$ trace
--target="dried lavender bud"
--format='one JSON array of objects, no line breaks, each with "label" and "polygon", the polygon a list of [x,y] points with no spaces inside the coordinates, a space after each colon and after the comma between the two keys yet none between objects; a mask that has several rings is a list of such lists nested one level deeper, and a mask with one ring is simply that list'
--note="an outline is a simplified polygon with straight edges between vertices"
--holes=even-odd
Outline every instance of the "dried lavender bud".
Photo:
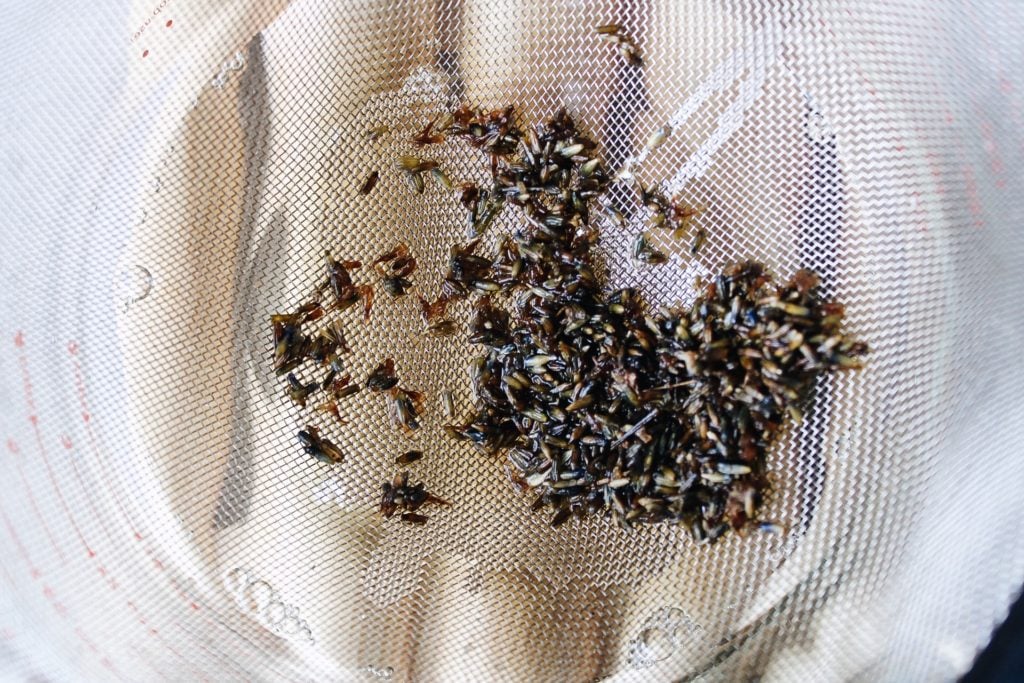
[{"label": "dried lavender bud", "polygon": [[420,392],[395,386],[386,393],[388,412],[393,424],[410,433],[420,427],[419,418],[423,411],[424,395]]},{"label": "dried lavender bud", "polygon": [[365,138],[369,141],[374,142],[378,140],[389,132],[389,128],[385,125],[381,124],[369,129],[365,134]]},{"label": "dried lavender bud", "polygon": [[391,277],[385,278],[380,282],[383,288],[391,297],[399,297],[405,295],[412,286],[412,282],[405,277]]},{"label": "dried lavender bud", "polygon": [[443,319],[434,322],[428,325],[426,332],[428,336],[439,337],[446,337],[454,335],[459,329],[458,324],[449,319]]},{"label": "dried lavender bud", "polygon": [[305,430],[299,431],[297,437],[305,452],[312,457],[322,462],[333,464],[342,463],[345,458],[344,454],[335,444],[325,437],[321,437],[316,427],[307,426]]},{"label": "dried lavender bud", "polygon": [[449,420],[453,418],[455,413],[454,400],[453,392],[447,390],[441,391],[441,397],[444,416]]},{"label": "dried lavender bud", "polygon": [[325,256],[325,269],[329,291],[334,295],[334,306],[339,310],[343,310],[356,303],[360,297],[359,291],[353,283],[347,264],[334,260],[328,252]]},{"label": "dried lavender bud", "polygon": [[399,465],[408,465],[418,461],[418,460],[422,459],[423,455],[422,451],[414,450],[410,450],[400,455],[395,458],[395,463]]},{"label": "dried lavender bud", "polygon": [[[740,529],[755,519],[766,489],[765,456],[788,421],[795,418],[820,372],[858,366],[867,348],[841,334],[842,307],[815,298],[816,277],[804,272],[785,285],[776,285],[760,264],[749,262],[732,266],[705,287],[692,307],[647,312],[635,290],[603,291],[590,265],[597,232],[590,226],[591,202],[606,190],[610,181],[593,152],[595,146],[562,111],[545,124],[517,132],[507,125],[504,133],[521,141],[516,150],[492,157],[493,190],[522,212],[526,227],[499,241],[496,259],[477,255],[478,240],[453,248],[444,288],[446,297],[479,296],[469,325],[470,341],[484,345],[484,354],[470,366],[476,412],[466,423],[445,427],[452,436],[469,441],[486,453],[508,452],[510,480],[537,493],[535,507],[552,509],[552,526],[565,524],[573,515],[607,514],[623,525],[672,521],[688,525],[699,542],[713,542],[729,529]],[[641,187],[641,199],[658,225],[675,230],[685,230],[700,210]],[[644,263],[662,263],[666,258],[641,235],[633,245],[633,257]],[[473,212],[488,191],[466,185],[462,201]],[[466,116],[470,144],[479,144],[476,119]],[[512,305],[507,311],[495,305],[493,292],[506,292]],[[632,45],[617,28],[605,29],[622,45]],[[663,143],[668,130],[652,135],[651,149]],[[697,249],[706,237],[702,229],[694,237]]]},{"label": "dried lavender bud", "polygon": [[638,51],[632,38],[625,33],[620,25],[616,24],[598,25],[595,30],[599,37],[609,42],[618,46],[619,51],[629,64],[636,66],[642,65],[642,60]]},{"label": "dried lavender bud", "polygon": [[375,170],[369,173],[364,180],[359,189],[359,194],[368,195],[376,185],[379,179],[379,172]]},{"label": "dried lavender bud", "polygon": [[648,151],[653,151],[659,148],[668,138],[671,134],[672,130],[671,126],[665,125],[652,133],[645,144]]},{"label": "dried lavender bud", "polygon": [[369,389],[379,392],[388,390],[397,385],[399,380],[395,370],[395,363],[393,359],[388,358],[375,368],[368,377],[366,385]]},{"label": "dried lavender bud", "polygon": [[288,387],[287,392],[290,399],[301,408],[306,408],[307,397],[319,389],[318,383],[313,383],[303,384],[294,374],[290,373],[287,376]]},{"label": "dried lavender bud", "polygon": [[407,278],[416,271],[417,264],[415,258],[411,256],[407,246],[403,243],[399,243],[391,250],[380,256],[372,264],[375,271],[381,278],[381,285],[387,293],[394,297],[402,296],[411,288],[412,282]]},{"label": "dried lavender bud", "polygon": [[[519,128],[512,107],[486,112],[463,107],[441,121],[432,121],[412,138],[415,145],[437,144],[450,136],[484,152],[489,182],[459,186],[470,241],[452,247],[439,299],[418,299],[428,335],[449,336],[461,327],[446,314],[451,300],[475,298],[467,334],[482,350],[469,369],[475,410],[463,424],[447,425],[445,431],[489,454],[506,453],[505,473],[516,488],[534,493],[532,509],[548,509],[553,528],[587,515],[607,515],[623,526],[670,521],[684,525],[698,543],[711,543],[730,530],[753,525],[773,534],[785,531],[779,523],[757,519],[769,483],[764,471],[767,454],[788,424],[798,421],[820,373],[859,368],[869,348],[842,332],[844,306],[818,297],[818,276],[805,270],[779,285],[761,264],[748,261],[731,266],[699,286],[693,305],[649,311],[633,289],[606,291],[595,274],[596,212],[621,229],[627,222],[605,195],[613,182],[593,142],[563,109],[541,124]],[[311,391],[325,390],[331,400],[319,408],[341,420],[337,401],[359,389],[342,370],[339,354],[348,350],[340,324],[333,320],[310,338],[301,327],[364,299],[364,319],[369,317],[373,289],[353,283],[350,272],[358,262],[339,262],[326,256],[326,277],[315,298],[294,313],[272,316],[275,371],[288,376],[288,394],[302,407]],[[704,228],[691,229],[701,209],[634,182],[652,225],[689,239],[695,255],[708,239]],[[425,395],[400,386],[392,358],[384,360],[369,376],[365,385],[384,396],[391,422],[408,433],[420,427]],[[428,502],[443,503],[401,473],[382,489],[381,513],[415,525],[428,521],[415,511]],[[417,263],[401,243],[372,263],[384,290],[397,297],[407,292]],[[434,161],[403,155],[396,163],[415,192],[423,192],[425,173],[448,189],[452,184]],[[479,253],[479,237],[507,207],[518,227],[499,237],[494,257]],[[341,461],[340,451],[309,426],[299,437],[307,454],[331,462]],[[631,64],[641,62],[634,42],[617,24],[596,28]],[[640,234],[632,245],[631,257],[645,264],[663,264],[668,258]],[[304,385],[290,372],[308,359],[329,370],[320,384]],[[672,132],[667,126],[651,134],[646,149],[657,150]],[[445,417],[454,416],[453,398],[447,390],[441,394]],[[422,454],[413,450],[395,458],[398,464],[414,463]],[[332,299],[326,308],[318,302],[323,293]],[[627,166],[615,178],[633,177]]]},{"label": "dried lavender bud", "polygon": [[279,375],[287,374],[299,366],[306,358],[306,352],[308,348],[309,339],[301,333],[301,325],[300,316],[296,314],[275,314],[271,318],[274,346],[274,364],[275,372]]},{"label": "dried lavender bud", "polygon": [[660,265],[665,263],[669,260],[664,253],[651,245],[644,234],[640,234],[634,241],[632,248],[632,256],[635,261],[642,263],[653,265]]},{"label": "dried lavender bud", "polygon": [[382,493],[379,508],[380,513],[386,518],[390,518],[397,512],[416,513],[423,505],[435,505],[450,506],[449,502],[426,491],[423,483],[409,484],[409,472],[401,471],[394,478],[392,482],[382,484]]}]

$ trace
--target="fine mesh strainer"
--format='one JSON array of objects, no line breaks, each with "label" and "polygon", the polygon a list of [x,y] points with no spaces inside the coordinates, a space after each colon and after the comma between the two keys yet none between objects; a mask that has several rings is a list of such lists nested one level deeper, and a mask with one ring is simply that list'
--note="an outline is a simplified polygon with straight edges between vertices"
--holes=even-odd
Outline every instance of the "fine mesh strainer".
[{"label": "fine mesh strainer", "polygon": [[[0,658],[9,677],[78,680],[576,681],[949,679],[966,670],[1020,587],[1024,565],[1016,518],[1024,468],[1015,458],[1024,432],[1020,347],[1024,200],[1022,116],[1024,6],[1015,3],[655,2],[500,0],[225,2],[138,0],[81,16],[62,6],[14,10],[4,32],[2,233],[3,303],[0,397],[5,491],[0,500]],[[785,523],[785,535],[729,535],[713,546],[696,546],[684,528],[662,525],[625,531],[603,519],[574,520],[555,530],[506,481],[501,464],[444,435],[440,391],[451,390],[460,415],[471,409],[467,364],[475,349],[465,341],[423,338],[415,298],[377,299],[371,323],[347,326],[352,374],[362,378],[387,355],[396,358],[404,381],[429,393],[424,426],[413,441],[390,426],[383,403],[363,391],[345,404],[346,426],[317,422],[349,455],[343,466],[320,465],[300,453],[294,434],[309,420],[288,402],[272,369],[268,315],[305,299],[325,250],[364,262],[403,240],[419,260],[417,288],[436,293],[451,244],[463,240],[463,211],[450,193],[410,194],[391,165],[425,121],[462,103],[491,108],[513,103],[524,121],[543,119],[563,105],[598,142],[611,168],[633,163],[637,176],[702,207],[709,242],[696,258],[681,250],[661,269],[638,270],[626,254],[642,223],[602,227],[601,260],[611,286],[637,286],[652,304],[691,301],[695,278],[752,257],[783,278],[806,266],[821,274],[826,295],[846,303],[849,329],[873,347],[865,370],[820,379],[806,415],[769,453],[773,493],[762,516]],[[421,529],[383,522],[375,512],[380,483],[394,474],[393,456],[414,446],[428,453],[415,474],[452,503]],[[646,64],[635,70],[593,31],[612,20],[634,37]],[[479,163],[453,143],[435,153],[454,180],[479,177]],[[654,152],[643,151],[650,132],[669,123],[674,134]],[[371,197],[356,192],[366,173],[378,168],[382,180]],[[516,227],[517,214],[507,211],[489,238]],[[374,142],[363,133],[383,123],[393,132]]]}]

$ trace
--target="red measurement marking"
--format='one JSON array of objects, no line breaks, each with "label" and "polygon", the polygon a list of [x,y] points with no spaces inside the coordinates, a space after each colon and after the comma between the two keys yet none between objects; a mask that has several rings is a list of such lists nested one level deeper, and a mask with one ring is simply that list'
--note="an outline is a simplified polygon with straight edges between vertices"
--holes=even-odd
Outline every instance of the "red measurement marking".
[{"label": "red measurement marking", "polygon": [[62,619],[68,619],[68,610],[64,604],[57,600],[55,593],[49,585],[44,585],[42,592],[47,600]]},{"label": "red measurement marking", "polygon": [[171,28],[173,25],[173,20],[169,19],[166,23],[165,25],[167,28]]},{"label": "red measurement marking", "polygon": [[[172,575],[169,580],[177,595],[184,601],[188,603],[193,610],[199,610],[200,608],[186,592],[181,587],[175,577]],[[144,552],[150,557],[153,565],[156,569],[162,572],[166,570],[166,567],[162,561],[154,556],[152,549],[147,547]]]},{"label": "red measurement marking", "polygon": [[[103,477],[110,482],[114,481],[106,467],[106,460],[101,456],[91,424],[91,412],[89,408],[81,365],[77,357],[79,349],[77,342],[71,341],[68,345],[69,354],[72,358],[73,382],[81,411],[81,415],[85,428],[87,440],[94,459],[102,469]],[[127,523],[136,541],[142,541],[143,537],[135,527],[116,491],[111,488],[112,497],[122,516]]]},{"label": "red measurement marking", "polygon": [[978,186],[974,174],[973,168],[969,165],[964,165],[962,169],[963,171],[968,198],[968,205],[971,213],[974,218],[973,225],[976,229],[984,226],[984,213]]},{"label": "red measurement marking", "polygon": [[[191,671],[194,677],[205,683],[209,680],[203,674],[192,666],[192,662],[183,656],[154,628],[148,628],[149,635],[159,641],[164,648],[184,663],[187,668]],[[143,620],[140,615],[140,622]]]},{"label": "red measurement marking", "polygon": [[[82,420],[86,430],[86,435],[90,450],[97,461],[105,469],[105,462],[100,456],[96,439],[91,427],[91,415],[87,399],[82,369],[77,357],[81,347],[73,340],[67,344],[67,351],[72,360],[73,381],[79,402]],[[143,540],[141,534],[135,530],[125,508],[116,494],[115,500],[122,515],[131,528],[136,540]],[[200,606],[175,583],[176,591],[192,610],[200,611]],[[145,625],[149,623],[134,602],[127,601],[128,607],[136,614],[140,624]],[[180,654],[173,650],[157,632],[149,635],[158,639],[180,659]],[[157,568],[163,570],[165,565],[157,559],[152,557],[152,550],[145,548]],[[107,569],[101,565],[97,570],[100,575],[107,579]],[[222,625],[203,616],[204,621],[213,626],[222,627]],[[115,590],[119,587],[113,578],[109,578],[107,583]],[[162,679],[169,678],[156,668],[150,666]],[[240,671],[244,671],[236,663],[230,662]],[[104,476],[110,477],[105,471]]]},{"label": "red measurement marking", "polygon": [[[68,518],[77,537],[86,551],[88,557],[93,558],[96,554],[85,539],[74,516],[73,516],[60,488],[57,483],[56,478],[48,457],[40,432],[33,388],[28,366],[28,360],[23,351],[23,347],[19,347],[18,362],[22,375],[24,397],[29,411],[29,417],[33,430],[37,447],[52,487],[65,514]],[[63,564],[63,555],[59,553],[61,556]]]},{"label": "red measurement marking", "polygon": [[238,680],[246,680],[252,677],[248,675],[248,672],[232,659],[222,654],[214,652],[200,642],[198,641],[194,643],[196,647],[202,650],[211,658],[220,660],[227,663],[236,673],[241,674],[238,678]]},{"label": "red measurement marking", "polygon": [[155,666],[152,662],[152,657],[146,654],[136,645],[132,644],[130,647],[137,657],[153,670],[162,680],[170,680],[170,678]]},{"label": "red measurement marking", "polygon": [[[104,534],[111,545],[115,545],[112,535],[107,527],[106,521],[104,517],[100,515],[96,507],[91,494],[91,489],[86,484],[83,476],[79,469],[76,456],[72,455],[70,459],[73,471],[80,487],[82,490],[93,517],[97,520]],[[74,446],[68,436],[62,434],[61,442],[65,449],[69,450]],[[116,588],[116,582],[111,581],[115,590]]]},{"label": "red measurement marking", "polygon": [[200,605],[195,600],[192,594],[191,594],[184,589],[178,579],[173,574],[169,578],[170,582],[178,596],[194,611],[200,611]]},{"label": "red measurement marking", "polygon": [[0,516],[2,516],[6,529],[14,542],[19,554],[23,560],[29,567],[32,578],[37,579],[43,575],[35,566],[32,562],[23,543],[14,528],[5,512],[0,507]]},{"label": "red measurement marking", "polygon": [[[874,100],[879,100],[878,93],[873,82],[864,74],[857,60],[850,58],[855,70],[866,90]],[[834,39],[836,35],[829,23],[823,19],[819,19],[819,24],[823,26]],[[897,152],[904,153],[906,148],[901,137],[897,142],[896,146]],[[852,17],[853,15],[849,9],[845,9],[846,14]]]},{"label": "red measurement marking", "polygon": [[38,449],[43,459],[45,467],[54,490],[57,494],[58,500],[65,513],[70,521],[75,533],[86,552],[88,557],[93,558],[97,555],[86,540],[60,489],[57,484],[53,471],[50,465],[40,433],[37,422],[33,420],[33,428]]},{"label": "red measurement marking", "polygon": [[[113,537],[108,527],[106,518],[99,514],[93,499],[92,487],[87,486],[78,464],[78,458],[73,456],[69,459],[77,481],[93,516],[98,522],[104,534],[111,545],[115,545]],[[60,443],[67,450],[71,450],[74,444],[68,434],[60,434]],[[68,353],[73,356],[77,355],[78,347],[76,342],[72,341],[67,344]],[[110,583],[112,588],[116,590],[118,584],[111,578]]]},{"label": "red measurement marking", "polygon": [[927,222],[921,200],[921,194],[916,190],[912,192],[914,214],[916,221],[915,225],[918,232],[928,232]]},{"label": "red measurement marking", "polygon": [[99,651],[97,647],[85,634],[81,627],[75,627],[75,633],[79,639],[83,641],[90,650],[94,653],[98,653]]},{"label": "red measurement marking", "polygon": [[[28,496],[30,506],[55,552],[60,560],[62,567],[66,561],[62,552],[45,522],[39,508],[24,470],[23,461],[22,457],[16,457],[16,466],[24,488]],[[14,450],[15,454],[21,451]]]},{"label": "red measurement marking", "polygon": [[[193,610],[199,612],[203,622],[215,630],[226,630],[223,621],[215,621],[204,615],[200,605],[195,602],[192,597],[183,590],[180,583],[171,575],[170,582],[178,594],[189,606]],[[220,659],[226,662],[237,671],[243,674],[239,680],[246,680],[251,677],[247,675],[247,670],[242,665],[232,658],[222,653],[212,653],[200,643],[194,644]],[[275,669],[266,662],[263,666],[280,680],[295,680]],[[186,635],[193,636],[191,632],[185,631]],[[218,615],[223,619],[223,615]]]},{"label": "red measurement marking", "polygon": [[946,195],[946,190],[945,185],[942,180],[942,171],[939,165],[939,157],[933,152],[927,152],[926,157],[929,161],[930,172],[936,187],[936,192],[940,197]]},{"label": "red measurement marking", "polygon": [[[989,40],[989,27],[985,22],[979,21],[978,16],[969,3],[965,3],[965,9],[970,17],[972,26],[981,32],[983,39],[983,45],[987,47],[986,54],[995,67],[994,72],[998,79],[998,85],[1001,93],[1005,95],[1005,100],[1011,112],[1011,118],[1016,125],[1016,129],[1020,130],[1021,112],[1019,99],[1010,95],[1013,91],[1013,83],[1006,77],[1003,61],[999,52],[994,47],[994,41]],[[995,177],[994,186],[1000,190],[1005,190],[1007,183],[1003,174],[1004,166],[998,147],[995,142],[991,124],[978,105],[976,97],[972,94],[971,100],[975,110],[982,122],[980,132],[983,139],[983,146],[988,155],[990,163],[990,170]],[[991,108],[984,108],[985,112]]]},{"label": "red measurement marking", "polygon": [[192,666],[192,662],[183,656],[165,639],[160,635],[156,629],[151,628],[148,633],[163,645],[163,647],[183,663],[191,671],[194,678],[197,678],[204,683],[209,681],[202,672]]},{"label": "red measurement marking", "polygon": [[108,577],[108,573],[106,567],[100,565],[97,570],[100,575],[105,579],[108,585],[112,591],[116,591],[119,589],[119,585],[117,581],[111,576]]},{"label": "red measurement marking", "polygon": [[[139,608],[134,602],[129,600],[125,603],[136,614],[136,619],[140,625],[147,627],[147,634],[157,640],[170,652],[182,661],[191,669],[191,664],[168,642],[163,638],[157,629],[149,625],[149,621]],[[198,673],[193,668],[193,674]]]},{"label": "red measurement marking", "polygon": [[861,69],[859,65],[855,65],[855,70],[859,77],[861,82],[865,87],[868,93],[873,97],[877,97],[877,91],[871,81],[869,80]]},{"label": "red measurement marking", "polygon": [[16,584],[14,579],[10,572],[4,564],[0,564],[0,571],[1,569],[5,579],[10,586],[14,589],[16,588]]},{"label": "red measurement marking", "polygon": [[149,50],[147,49],[143,51],[142,56],[144,58],[148,56],[149,52]]},{"label": "red measurement marking", "polygon": [[113,663],[96,645],[87,635],[80,626],[76,626],[75,631],[76,636],[80,639],[93,654],[100,658],[100,665],[112,672],[118,679],[125,680]]}]

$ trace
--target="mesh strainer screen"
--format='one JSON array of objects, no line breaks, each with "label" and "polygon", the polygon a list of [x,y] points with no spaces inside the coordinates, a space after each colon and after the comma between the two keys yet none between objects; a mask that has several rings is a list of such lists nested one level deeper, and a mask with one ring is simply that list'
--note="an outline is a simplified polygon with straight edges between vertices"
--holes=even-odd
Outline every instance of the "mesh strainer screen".
[{"label": "mesh strainer screen", "polygon": [[[111,127],[84,148],[95,163],[79,170],[83,214],[63,216],[87,227],[73,238],[65,223],[25,240],[52,195],[15,183],[4,241],[7,272],[25,274],[4,301],[13,345],[3,359],[3,424],[8,435],[2,567],[11,598],[0,622],[0,653],[28,655],[55,678],[88,671],[98,678],[362,680],[589,680],[947,678],[967,668],[1024,576],[1014,505],[1024,470],[1013,458],[1024,424],[1019,404],[1021,312],[1021,126],[1024,6],[895,3],[617,2],[461,0],[332,3],[302,0],[280,8],[142,2],[131,18],[144,17]],[[612,168],[638,155],[651,131],[670,122],[670,141],[637,162],[637,175],[706,208],[707,245],[697,258],[680,251],[661,269],[639,270],[625,255],[641,224],[602,228],[602,258],[611,286],[638,286],[654,304],[690,300],[694,278],[742,258],[761,259],[780,277],[807,266],[822,274],[826,293],[847,304],[850,329],[874,349],[865,371],[822,379],[808,414],[769,455],[774,491],[764,516],[787,523],[785,536],[755,535],[697,547],[684,529],[661,525],[626,532],[601,519],[575,520],[554,531],[506,481],[502,464],[444,436],[440,391],[452,390],[459,414],[468,414],[470,343],[424,338],[415,299],[378,296],[371,324],[347,324],[351,372],[361,379],[387,355],[395,358],[404,384],[428,392],[425,426],[412,441],[390,425],[381,398],[362,391],[343,406],[346,426],[316,421],[349,455],[340,467],[316,464],[300,453],[294,435],[308,420],[286,400],[271,367],[268,315],[306,297],[325,251],[366,262],[401,240],[417,255],[417,290],[437,292],[450,245],[463,239],[463,212],[449,192],[409,193],[392,163],[427,119],[464,101],[489,108],[513,103],[524,120],[538,120],[564,105],[600,144]],[[427,452],[415,474],[453,504],[420,529],[382,522],[373,511],[395,455],[412,446]],[[614,19],[635,37],[646,64],[629,67],[592,29]],[[480,178],[480,160],[451,143],[432,153],[456,180]],[[356,193],[366,173],[377,168],[382,180],[371,196]],[[376,142],[363,134],[382,123],[392,132]],[[54,252],[76,262],[54,272]],[[508,212],[490,238],[516,224]]]}]

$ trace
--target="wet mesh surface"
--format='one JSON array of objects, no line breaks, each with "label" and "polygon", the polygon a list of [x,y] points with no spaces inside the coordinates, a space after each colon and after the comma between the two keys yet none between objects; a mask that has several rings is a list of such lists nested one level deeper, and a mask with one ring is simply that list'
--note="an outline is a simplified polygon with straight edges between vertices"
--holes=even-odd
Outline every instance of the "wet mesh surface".
[{"label": "wet mesh surface", "polygon": [[[74,541],[73,519],[101,537],[100,564],[124,585],[93,584],[95,557],[41,567],[76,606],[63,622],[46,602],[21,604],[27,631],[61,634],[49,656],[104,675],[134,677],[366,680],[626,680],[952,677],[967,666],[1005,610],[1024,569],[1013,507],[1024,473],[1014,455],[1024,423],[1016,397],[1024,367],[1019,359],[1021,174],[1019,8],[818,4],[784,11],[766,3],[439,2],[292,3],[257,33],[213,28],[180,48],[214,56],[212,82],[156,106],[131,91],[124,98],[150,141],[139,178],[112,139],[96,148],[105,172],[95,196],[132,184],[109,209],[128,230],[90,217],[95,234],[114,236],[89,254],[115,253],[122,290],[62,285],[81,312],[61,326],[82,345],[59,373],[30,350],[7,358],[11,434],[28,449],[36,437],[22,419],[20,357],[40,370],[36,399],[54,410],[43,436],[71,422],[82,457],[56,466],[61,484],[52,488],[38,463],[4,465],[41,498],[37,514],[18,496],[2,506],[27,545],[28,560],[12,546],[1,554],[12,588],[36,584],[25,563],[37,564]],[[343,402],[344,426],[292,407],[272,369],[268,316],[304,301],[320,274],[323,251],[366,263],[403,240],[418,260],[414,293],[437,294],[451,245],[464,239],[464,214],[455,195],[428,181],[424,195],[411,194],[393,163],[400,153],[430,155],[457,181],[483,179],[481,157],[456,141],[418,152],[407,140],[432,117],[463,102],[488,108],[514,104],[523,122],[541,119],[565,105],[615,168],[640,154],[652,130],[671,122],[670,141],[634,163],[638,177],[701,206],[709,242],[697,258],[667,240],[670,264],[641,270],[628,258],[629,243],[644,226],[636,205],[618,195],[628,226],[602,223],[601,261],[610,286],[637,286],[652,304],[690,301],[694,280],[743,257],[761,260],[780,278],[807,266],[821,273],[826,294],[847,304],[848,328],[873,347],[865,370],[821,379],[803,422],[789,430],[768,456],[774,491],[761,516],[787,525],[784,536],[754,533],[699,547],[684,528],[663,525],[624,531],[603,519],[573,520],[554,530],[506,480],[503,464],[445,436],[440,392],[453,391],[458,419],[472,407],[468,368],[475,347],[459,339],[424,338],[415,296],[392,299],[379,290],[369,325],[352,309],[341,314],[352,353],[344,358],[358,381],[387,356],[395,358],[402,385],[427,392],[424,427],[411,439],[390,424],[382,397],[365,391]],[[376,517],[380,484],[394,476],[393,457],[413,447],[425,452],[412,475],[451,503],[418,529]],[[342,465],[317,464],[301,453],[294,434],[316,423],[348,454]],[[592,29],[615,19],[636,39],[646,66],[631,68]],[[506,211],[483,244],[518,226],[519,212]],[[370,169],[382,178],[369,197],[356,192]],[[26,194],[13,216],[27,220],[33,202]],[[391,132],[374,142],[364,132],[383,123]]]}]

